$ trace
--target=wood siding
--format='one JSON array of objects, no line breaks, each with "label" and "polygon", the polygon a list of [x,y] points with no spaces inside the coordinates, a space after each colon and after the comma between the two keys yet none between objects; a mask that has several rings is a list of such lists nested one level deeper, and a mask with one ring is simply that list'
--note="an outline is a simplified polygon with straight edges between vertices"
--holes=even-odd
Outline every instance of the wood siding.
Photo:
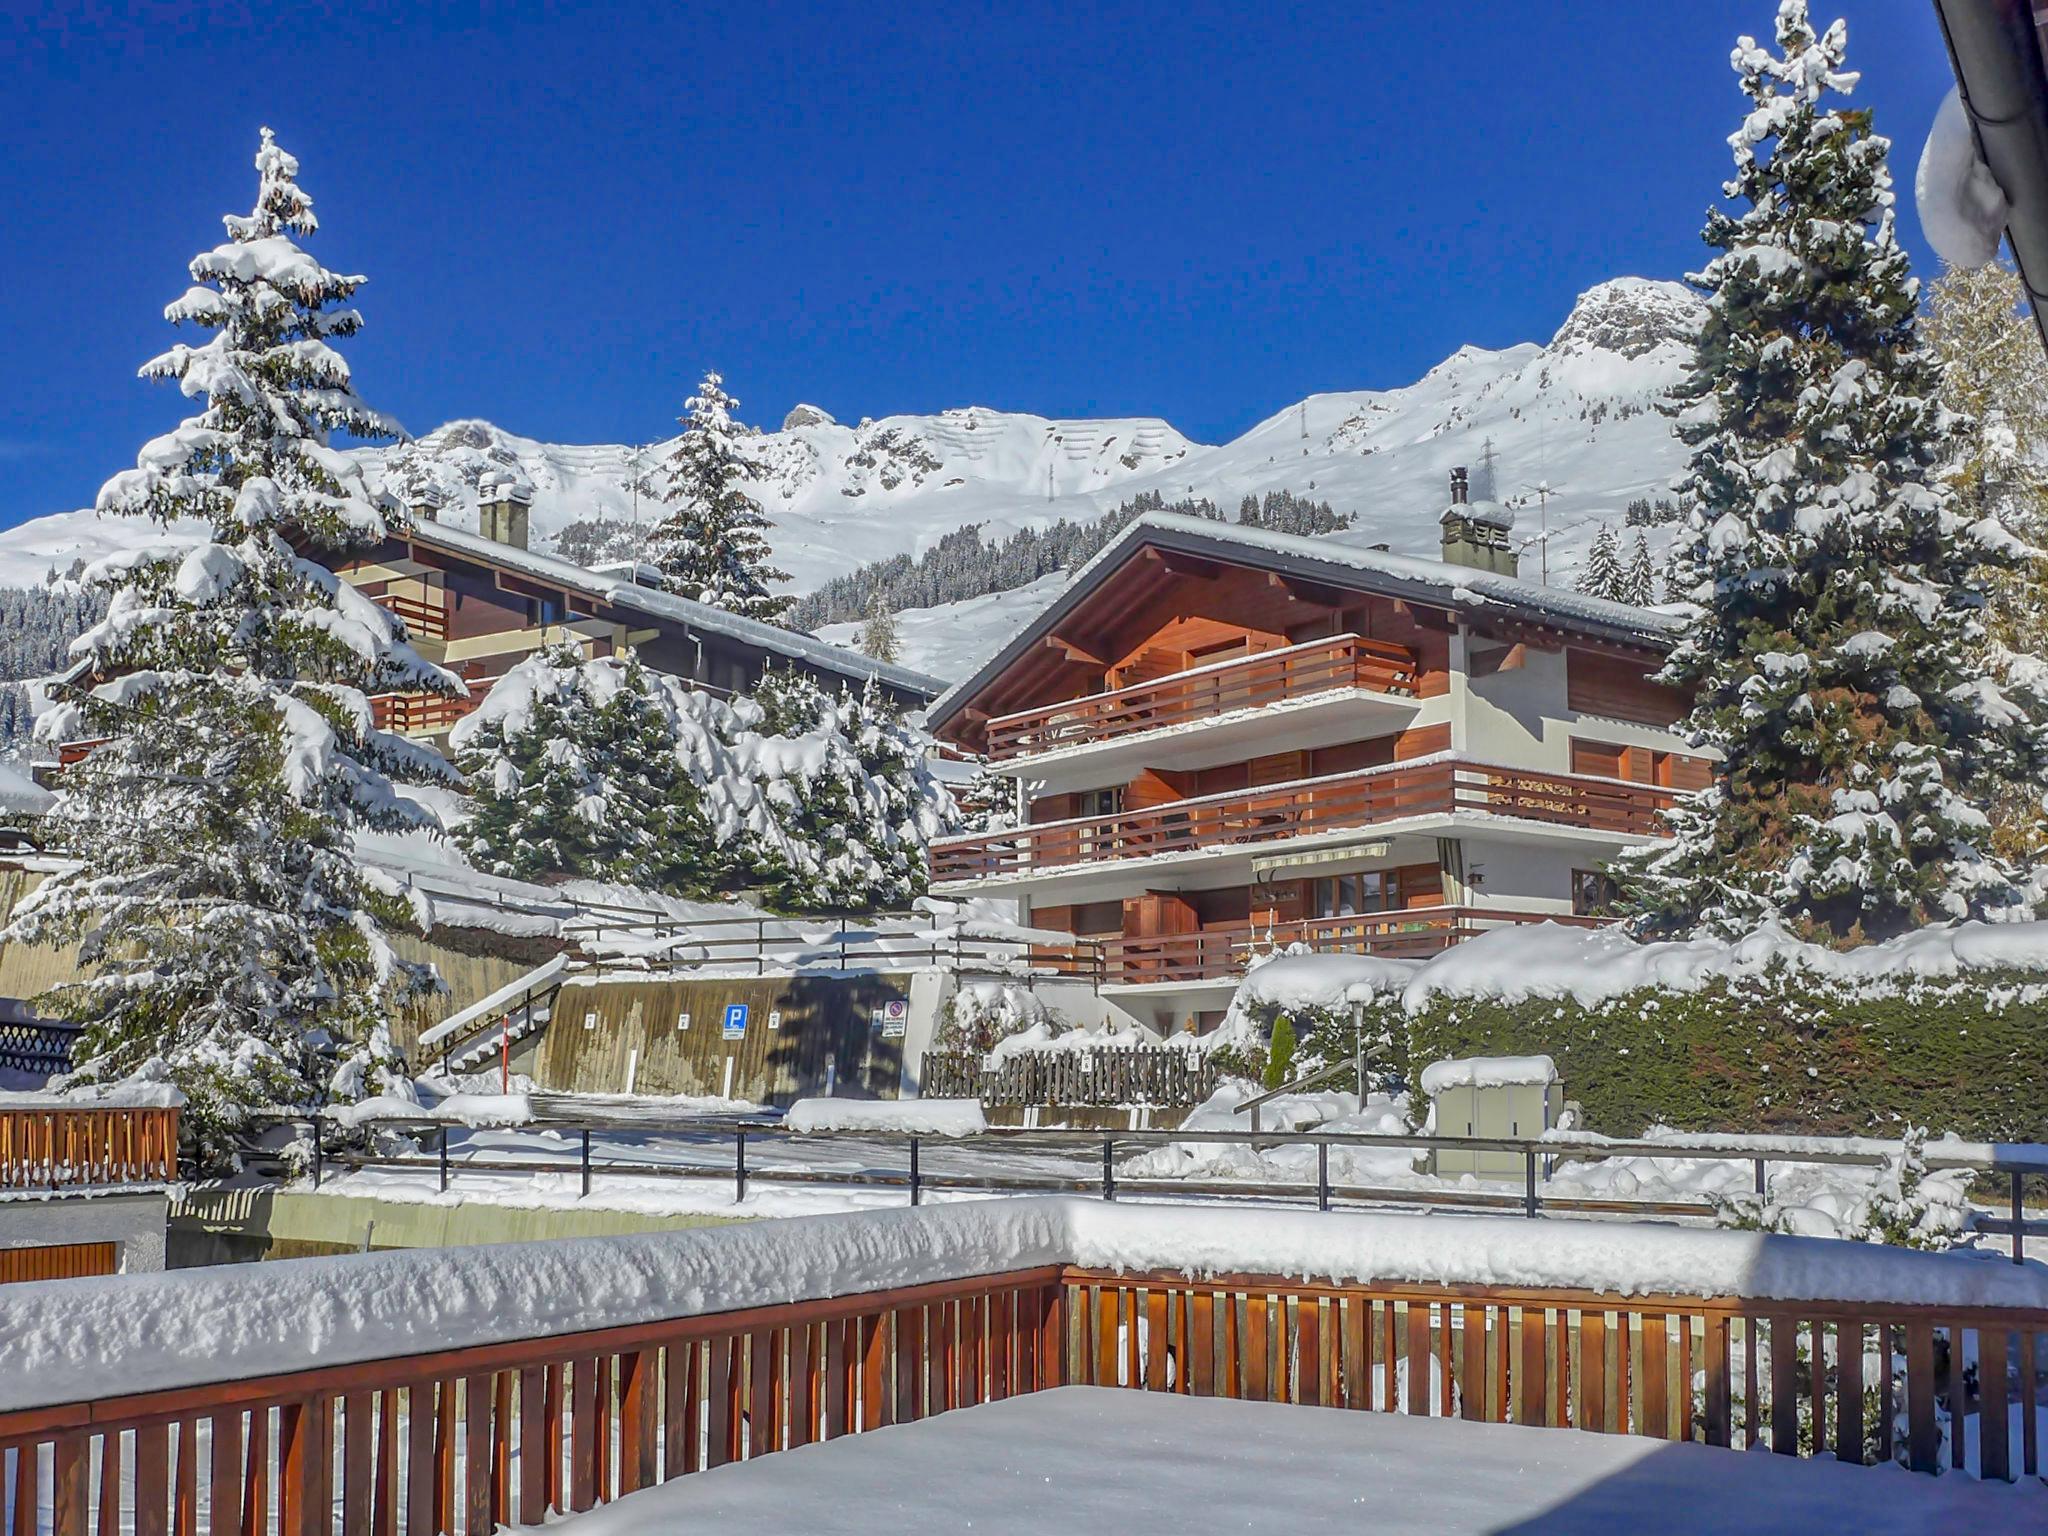
[{"label": "wood siding", "polygon": [[0,1249],[0,1285],[71,1279],[114,1274],[118,1267],[117,1243],[109,1241]]},{"label": "wood siding", "polygon": [[1661,726],[1671,725],[1687,714],[1687,701],[1681,692],[1650,681],[1649,674],[1661,665],[1660,659],[1647,654],[1632,660],[1570,647],[1567,652],[1567,707],[1578,713]]}]

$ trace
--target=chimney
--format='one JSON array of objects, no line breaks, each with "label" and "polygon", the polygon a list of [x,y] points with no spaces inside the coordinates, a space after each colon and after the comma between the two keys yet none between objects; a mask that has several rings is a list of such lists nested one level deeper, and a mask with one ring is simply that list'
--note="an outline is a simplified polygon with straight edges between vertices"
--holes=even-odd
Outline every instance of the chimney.
[{"label": "chimney", "polygon": [[1493,502],[1470,502],[1467,469],[1461,466],[1450,470],[1450,506],[1441,516],[1441,558],[1445,563],[1512,576],[1518,575],[1518,556],[1509,539],[1514,520],[1513,513]]},{"label": "chimney", "polygon": [[444,503],[444,498],[438,490],[429,485],[416,488],[408,499],[409,510],[415,522],[434,522],[438,520],[438,513]]},{"label": "chimney", "polygon": [[533,497],[532,486],[514,474],[488,471],[478,482],[480,532],[487,538],[523,550],[529,548],[530,524],[530,507]]}]

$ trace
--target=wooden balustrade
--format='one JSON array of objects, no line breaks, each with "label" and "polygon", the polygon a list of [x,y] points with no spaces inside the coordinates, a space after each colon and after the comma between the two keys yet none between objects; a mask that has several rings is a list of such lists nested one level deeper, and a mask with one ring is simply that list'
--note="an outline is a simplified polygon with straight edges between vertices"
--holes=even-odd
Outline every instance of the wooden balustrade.
[{"label": "wooden balustrade", "polygon": [[1432,955],[1495,927],[1547,922],[1586,927],[1602,926],[1606,920],[1561,912],[1527,911],[1452,905],[1273,923],[1245,922],[1217,925],[1194,932],[1154,936],[1106,936],[1089,941],[1099,948],[1101,978],[1105,983],[1126,985],[1230,977],[1243,972],[1254,953],[1299,944],[1319,953],[1371,954],[1405,958]]},{"label": "wooden balustrade", "polygon": [[0,1106],[0,1190],[79,1190],[174,1181],[177,1176],[177,1108],[71,1107]]},{"label": "wooden balustrade", "polygon": [[488,684],[471,683],[468,697],[419,693],[377,695],[370,700],[373,725],[379,730],[404,734],[437,733],[447,729],[477,708],[488,691]]},{"label": "wooden balustrade", "polygon": [[1662,836],[1659,813],[1675,802],[1675,792],[1623,781],[1460,762],[1439,761],[1292,782],[1254,790],[1175,801],[1138,811],[1034,825],[935,842],[930,851],[932,878],[940,882],[1023,874],[1053,868],[1234,846],[1263,844],[1424,816],[1466,811],[1629,836]]},{"label": "wooden balustrade", "polygon": [[[2048,1312],[1422,1284],[1316,1284],[1275,1276],[1120,1273],[1053,1265],[908,1287],[445,1350],[0,1413],[0,1467],[19,1530],[35,1530],[38,1504],[48,1502],[55,1536],[131,1528],[140,1536],[204,1531],[479,1536],[502,1525],[533,1525],[701,1470],[1069,1383],[1750,1446],[1858,1463],[1897,1459],[1928,1473],[1941,1465],[1944,1413],[1958,1426],[1974,1389],[1984,1476],[2037,1475],[2040,1451],[2032,1430],[2008,1431],[2013,1365],[2019,1400],[2031,1404]],[[1947,1456],[1960,1466],[1963,1436],[1951,1433]],[[1961,1363],[1979,1362],[1973,1389],[1965,1386]]]},{"label": "wooden balustrade", "polygon": [[992,718],[987,727],[989,756],[1001,760],[1109,740],[1343,689],[1413,696],[1418,688],[1419,660],[1412,650],[1393,643],[1346,635],[1175,674],[1154,681]]},{"label": "wooden balustrade", "polygon": [[16,1512],[51,1503],[54,1536],[120,1529],[124,1505],[137,1536],[201,1531],[485,1536],[502,1525],[535,1525],[692,1472],[1059,1385],[1058,1268],[1048,1267],[927,1285],[452,1350],[0,1415],[0,1456]]},{"label": "wooden balustrade", "polygon": [[[2033,1413],[2037,1356],[2048,1342],[2048,1313],[1847,1303],[1801,1303],[1574,1291],[1412,1285],[1330,1286],[1268,1276],[1227,1277],[1196,1283],[1178,1275],[1132,1275],[1069,1269],[1064,1277],[1068,1380],[1077,1383],[1689,1440],[1866,1463],[1903,1459],[1914,1471],[1938,1471],[1944,1422],[1949,1426],[1948,1460],[1963,1466],[1962,1417],[1973,1388],[1984,1477],[2004,1479],[2041,1470]],[[2012,1374],[2030,1411],[2009,1423]],[[1975,1382],[1966,1387],[1961,1362],[1978,1360]]]},{"label": "wooden balustrade", "polygon": [[404,594],[388,592],[379,595],[372,600],[404,620],[411,638],[418,639],[446,640],[449,629],[448,595],[443,590],[436,601]]}]

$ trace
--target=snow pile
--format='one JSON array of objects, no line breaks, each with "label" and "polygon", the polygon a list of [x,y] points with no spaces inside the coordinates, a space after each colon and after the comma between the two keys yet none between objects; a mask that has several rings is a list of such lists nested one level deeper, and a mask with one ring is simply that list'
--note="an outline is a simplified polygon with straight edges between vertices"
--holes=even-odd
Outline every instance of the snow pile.
[{"label": "snow pile", "polygon": [[1162,1039],[1136,1024],[1120,1029],[1111,1027],[1106,1021],[1102,1026],[1056,1031],[1049,1022],[1040,1022],[998,1041],[988,1053],[988,1064],[996,1065],[1007,1059],[1025,1054],[1072,1052],[1083,1053],[1106,1050],[1130,1050],[1161,1047],[1198,1051],[1197,1037],[1181,1034],[1170,1035]]},{"label": "snow pile", "polygon": [[972,1099],[927,1099],[896,1101],[808,1098],[795,1101],[784,1114],[784,1125],[799,1134],[844,1131],[886,1131],[908,1134],[956,1137],[978,1135],[988,1129],[979,1101]]},{"label": "snow pile", "polygon": [[1623,1297],[1656,1294],[2048,1311],[2048,1267],[1767,1234],[1678,1229],[1648,1224],[1539,1223],[1483,1218],[1390,1216],[1027,1199],[960,1203],[627,1237],[382,1253],[85,1279],[58,1286],[0,1288],[0,1412],[79,1401],[827,1297],[1068,1263],[1116,1271],[1165,1271],[1197,1278],[1254,1272],[1310,1281],[1592,1289]]},{"label": "snow pile", "polygon": [[389,1092],[351,1104],[334,1106],[322,1111],[322,1118],[328,1123],[352,1128],[380,1121],[433,1121],[476,1128],[509,1126],[529,1123],[535,1117],[530,1097],[525,1093],[451,1093],[426,1103]]},{"label": "snow pile", "polygon": [[53,1080],[53,1086],[43,1090],[0,1092],[0,1110],[138,1108],[181,1108],[187,1103],[185,1095],[167,1078],[141,1074],[109,1083],[83,1083],[67,1088],[63,1076]]},{"label": "snow pile", "polygon": [[[1128,1160],[1119,1169],[1119,1177],[1217,1181],[1312,1183],[1318,1176],[1318,1150],[1308,1144],[1258,1148],[1246,1143],[1191,1141],[1165,1143]],[[1300,1131],[1369,1135],[1406,1135],[1413,1131],[1406,1097],[1371,1092],[1362,1107],[1355,1093],[1327,1091],[1282,1095],[1260,1108],[1261,1130]],[[1336,1184],[1380,1185],[1417,1181],[1426,1152],[1420,1149],[1334,1146],[1328,1152],[1329,1179]],[[1241,1106],[1260,1090],[1245,1081],[1227,1081],[1186,1117],[1180,1128],[1187,1131],[1250,1130],[1250,1113]]]},{"label": "snow pile", "polygon": [[1493,929],[1422,962],[1361,956],[1284,954],[1253,970],[1237,991],[1233,1015],[1263,1004],[1284,1011],[1341,1011],[1354,1003],[1397,1000],[1405,1012],[1420,1013],[1438,999],[1482,999],[1505,1003],[1568,998],[1589,1009],[1650,987],[1696,993],[1714,981],[1759,978],[1780,970],[1871,995],[1891,995],[1916,983],[1957,979],[1974,972],[2039,970],[2048,985],[2048,922],[1988,924],[1972,922],[1923,930],[1845,952],[1799,940],[1781,925],[1770,923],[1734,940],[1712,937],[1639,943],[1616,928],[1583,928],[1541,923]]},{"label": "snow pile", "polygon": [[1465,1087],[1477,1088],[1552,1084],[1559,1080],[1555,1062],[1547,1055],[1507,1057],[1477,1057],[1437,1061],[1423,1068],[1418,1079],[1422,1095],[1432,1098],[1449,1089]]}]

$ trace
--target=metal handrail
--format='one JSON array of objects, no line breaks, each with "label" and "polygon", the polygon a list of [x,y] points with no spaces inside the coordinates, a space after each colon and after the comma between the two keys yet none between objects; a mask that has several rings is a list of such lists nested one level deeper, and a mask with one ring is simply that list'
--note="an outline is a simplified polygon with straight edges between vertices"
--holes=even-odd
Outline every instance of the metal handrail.
[{"label": "metal handrail", "polygon": [[[1764,1191],[1766,1165],[1790,1163],[1883,1167],[1889,1153],[1796,1145],[1800,1138],[1766,1138],[1786,1145],[1728,1147],[1709,1137],[1669,1141],[1623,1140],[1555,1133],[1537,1138],[1309,1131],[1099,1130],[1046,1128],[994,1128],[954,1138],[885,1130],[794,1131],[786,1126],[728,1117],[617,1121],[546,1115],[517,1123],[520,1130],[577,1132],[582,1138],[582,1190],[588,1195],[594,1168],[637,1177],[733,1178],[743,1200],[746,1181],[906,1188],[914,1204],[933,1189],[1055,1193],[1098,1192],[1113,1201],[1119,1189],[1165,1195],[1299,1199],[1311,1196],[1326,1211],[1334,1200],[1512,1209],[1531,1219],[1547,1210],[1566,1213],[1707,1216],[1716,1208],[1705,1203],[1636,1201],[1544,1195],[1536,1177],[1539,1164],[1562,1158],[1714,1159],[1752,1163],[1757,1193]],[[1522,1192],[1335,1184],[1327,1175],[1330,1148],[1498,1152],[1517,1154],[1525,1164]],[[1299,1144],[1318,1148],[1318,1176],[1315,1182],[1134,1180],[1115,1173],[1114,1150],[1175,1143],[1242,1144],[1260,1150]],[[2048,1231],[2048,1222],[2026,1220],[2022,1200],[2024,1178],[2048,1176],[2048,1144],[1966,1143],[1955,1153],[1926,1149],[1925,1166],[2006,1177],[2011,1216],[1978,1221],[1979,1230],[2012,1235],[2015,1263],[2025,1262],[2024,1236]],[[919,1165],[918,1149],[932,1141],[955,1148],[988,1145],[1097,1151],[1103,1160],[1100,1177],[1016,1174],[934,1175]],[[900,1148],[910,1161],[907,1173],[749,1167],[744,1146],[768,1138],[846,1141]],[[611,1130],[640,1136],[667,1131],[732,1139],[737,1153],[733,1172],[674,1163],[591,1162],[590,1133]],[[313,1128],[315,1187],[327,1167],[438,1168],[444,1193],[451,1173],[446,1142],[451,1123],[429,1117],[395,1117],[371,1122],[380,1129],[439,1132],[436,1154],[408,1156],[324,1151],[324,1118],[281,1111],[254,1115],[260,1122]],[[454,1167],[482,1172],[560,1172],[559,1160],[467,1159]]]}]

